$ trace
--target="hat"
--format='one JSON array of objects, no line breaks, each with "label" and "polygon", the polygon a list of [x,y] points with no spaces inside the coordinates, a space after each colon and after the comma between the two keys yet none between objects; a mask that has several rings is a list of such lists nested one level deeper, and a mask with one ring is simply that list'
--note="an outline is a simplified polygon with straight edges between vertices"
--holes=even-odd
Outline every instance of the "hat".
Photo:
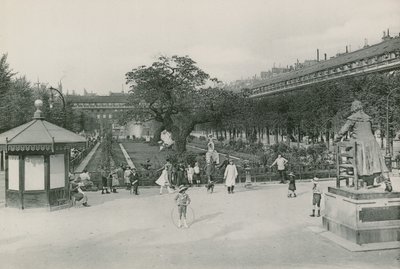
[{"label": "hat", "polygon": [[312,180],[313,183],[316,184],[318,183],[319,179],[318,177],[314,177]]},{"label": "hat", "polygon": [[291,172],[287,175],[290,176],[294,176],[292,177],[296,176],[292,173],[294,172]]},{"label": "hat", "polygon": [[180,185],[178,191],[179,192],[185,191],[189,188],[183,185]]}]

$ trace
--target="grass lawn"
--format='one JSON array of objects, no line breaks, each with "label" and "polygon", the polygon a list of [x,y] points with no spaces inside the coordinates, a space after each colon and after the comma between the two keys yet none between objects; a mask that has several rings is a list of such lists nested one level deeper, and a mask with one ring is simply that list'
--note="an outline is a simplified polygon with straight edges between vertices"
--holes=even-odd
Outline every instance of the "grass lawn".
[{"label": "grass lawn", "polygon": [[[101,176],[99,170],[99,165],[101,165],[103,152],[102,151],[102,146],[100,145],[90,161],[86,167],[86,170],[90,173],[92,181],[93,180],[98,186],[101,182]],[[112,145],[113,155],[113,159],[116,165],[125,164],[126,164],[126,161],[124,156],[120,148],[118,143],[113,143]]]}]

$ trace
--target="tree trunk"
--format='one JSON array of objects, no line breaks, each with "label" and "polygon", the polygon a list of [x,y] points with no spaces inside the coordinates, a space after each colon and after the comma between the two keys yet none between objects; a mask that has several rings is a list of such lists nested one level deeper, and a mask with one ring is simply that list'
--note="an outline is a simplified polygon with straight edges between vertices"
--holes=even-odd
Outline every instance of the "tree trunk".
[{"label": "tree trunk", "polygon": [[297,129],[298,131],[298,138],[297,141],[298,139],[297,143],[299,149],[300,148],[301,134],[300,127],[299,125]]},{"label": "tree trunk", "polygon": [[328,131],[327,130],[326,135],[327,148],[329,151],[330,147],[330,132]]},{"label": "tree trunk", "polygon": [[161,133],[165,128],[166,126],[164,124],[160,124],[162,125],[156,129],[154,133],[153,139],[153,143],[151,144],[157,144],[157,142],[161,140]]}]

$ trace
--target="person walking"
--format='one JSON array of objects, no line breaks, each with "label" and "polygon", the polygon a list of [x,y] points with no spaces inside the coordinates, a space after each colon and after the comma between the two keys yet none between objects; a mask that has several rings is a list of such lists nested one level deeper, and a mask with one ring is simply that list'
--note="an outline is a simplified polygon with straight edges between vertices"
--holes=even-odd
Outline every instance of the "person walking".
[{"label": "person walking", "polygon": [[186,220],[187,206],[190,204],[191,200],[189,196],[186,192],[186,190],[189,188],[182,185],[180,185],[178,191],[178,193],[175,198],[176,204],[177,202],[179,216],[178,223],[178,228],[181,228],[182,226],[182,216],[183,218],[183,225],[185,228],[189,228],[188,227]]},{"label": "person walking", "polygon": [[235,182],[238,175],[237,169],[235,164],[234,164],[233,160],[229,160],[229,164],[226,167],[224,174],[225,184],[227,187],[228,192],[229,194],[233,194],[234,192]]},{"label": "person walking", "polygon": [[313,196],[312,201],[313,205],[312,214],[311,213],[310,217],[315,217],[315,212],[317,209],[317,217],[320,217],[320,205],[322,193],[322,191],[319,185],[319,179],[316,177],[314,177],[312,181],[313,185],[312,192],[313,190]]},{"label": "person walking", "polygon": [[288,162],[289,161],[284,158],[283,158],[281,154],[278,154],[278,156],[275,160],[270,167],[271,169],[276,163],[278,170],[278,172],[280,176],[280,183],[283,184],[285,183],[286,179],[286,165]]},{"label": "person walking", "polygon": [[295,176],[292,171],[288,174],[289,178],[288,194],[288,198],[294,197],[293,198],[297,197],[296,196],[296,192],[295,194],[296,189],[295,180]]}]

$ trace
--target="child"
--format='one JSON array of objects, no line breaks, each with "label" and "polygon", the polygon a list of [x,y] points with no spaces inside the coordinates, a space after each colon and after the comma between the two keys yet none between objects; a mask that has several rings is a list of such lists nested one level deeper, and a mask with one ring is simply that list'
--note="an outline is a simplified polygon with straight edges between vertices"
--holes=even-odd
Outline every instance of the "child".
[{"label": "child", "polygon": [[117,172],[117,171],[113,169],[115,168],[111,168],[111,172],[112,171],[109,176],[111,181],[111,188],[113,193],[118,193],[116,189],[116,188],[119,184]]},{"label": "child", "polygon": [[124,172],[124,181],[126,186],[126,190],[130,190],[131,188],[131,184],[130,180],[132,173],[131,167],[127,166]]},{"label": "child", "polygon": [[131,186],[130,191],[131,195],[133,193],[136,195],[138,195],[139,177],[138,173],[137,172],[136,168],[133,168],[130,177],[130,182]]},{"label": "child", "polygon": [[187,205],[189,205],[191,201],[189,195],[184,192],[189,188],[182,185],[180,185],[179,188],[177,196],[175,197],[175,201],[177,202],[179,217],[178,224],[178,228],[182,228],[182,224],[181,220],[183,215],[183,225],[185,228],[189,228],[188,227],[186,220]]},{"label": "child", "polygon": [[214,185],[215,166],[215,162],[213,163],[208,163],[206,167],[207,180],[207,184],[204,186],[207,188],[207,192],[209,193],[213,193]]},{"label": "child", "polygon": [[173,193],[173,192],[170,187],[170,185],[168,179],[168,168],[164,166],[161,174],[160,177],[154,182],[160,186],[160,195],[162,195],[163,188],[166,187],[168,191],[168,193]]},{"label": "child", "polygon": [[193,182],[194,169],[189,163],[187,170],[187,175],[188,181],[190,186],[192,186]]},{"label": "child", "polygon": [[102,180],[102,192],[101,194],[107,193],[105,194],[110,194],[109,190],[108,189],[108,182],[107,173],[105,169],[105,167],[101,166],[100,167],[100,172]]},{"label": "child", "polygon": [[199,164],[200,163],[196,162],[194,168],[194,179],[196,180],[197,186],[198,187],[199,187],[201,182],[199,181],[201,180],[200,175],[200,169]]},{"label": "child", "polygon": [[319,179],[316,177],[314,177],[312,181],[313,185],[313,207],[311,217],[315,217],[315,211],[317,208],[318,212],[317,217],[320,217],[320,205],[322,192],[319,186],[319,182],[318,184]]},{"label": "child", "polygon": [[294,176],[293,172],[290,172],[288,176],[289,176],[289,181],[288,194],[288,198],[291,198],[293,193],[293,197],[296,197],[295,190],[296,190],[295,179],[295,174]]}]

